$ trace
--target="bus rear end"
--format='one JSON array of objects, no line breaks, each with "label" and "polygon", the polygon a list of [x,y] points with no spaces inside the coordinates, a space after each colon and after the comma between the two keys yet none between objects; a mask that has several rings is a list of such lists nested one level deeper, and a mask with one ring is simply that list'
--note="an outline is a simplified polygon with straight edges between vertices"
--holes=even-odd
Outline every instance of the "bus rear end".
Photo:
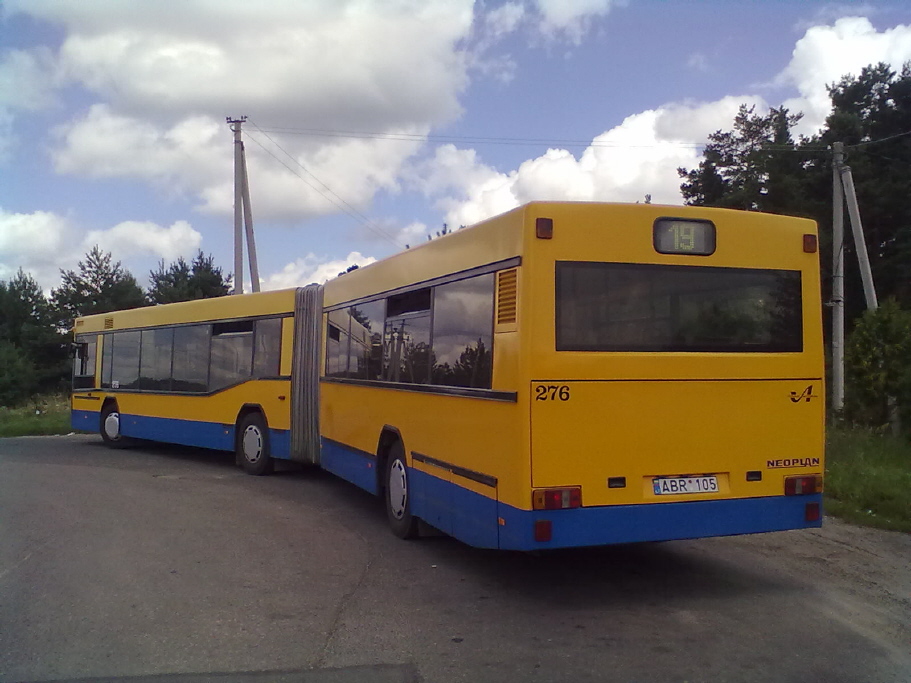
[{"label": "bus rear end", "polygon": [[528,206],[521,300],[530,422],[531,490],[524,522],[501,526],[501,546],[529,549],[692,538],[815,527],[820,525],[824,435],[823,359],[816,227],[811,221],[748,212],[641,205],[540,204]]}]

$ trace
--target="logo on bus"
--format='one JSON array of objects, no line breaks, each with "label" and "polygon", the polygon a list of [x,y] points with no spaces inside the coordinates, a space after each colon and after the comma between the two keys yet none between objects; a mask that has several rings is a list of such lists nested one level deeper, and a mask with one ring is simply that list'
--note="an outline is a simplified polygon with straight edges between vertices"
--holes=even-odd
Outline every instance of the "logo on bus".
[{"label": "logo on bus", "polygon": [[772,460],[768,460],[766,467],[769,468],[786,468],[805,467],[820,466],[820,458],[816,457],[805,457],[803,458],[795,458]]},{"label": "logo on bus", "polygon": [[790,392],[790,399],[792,403],[798,403],[802,401],[809,402],[814,398],[818,398],[818,396],[813,393],[813,385],[809,385],[800,393],[793,391]]}]

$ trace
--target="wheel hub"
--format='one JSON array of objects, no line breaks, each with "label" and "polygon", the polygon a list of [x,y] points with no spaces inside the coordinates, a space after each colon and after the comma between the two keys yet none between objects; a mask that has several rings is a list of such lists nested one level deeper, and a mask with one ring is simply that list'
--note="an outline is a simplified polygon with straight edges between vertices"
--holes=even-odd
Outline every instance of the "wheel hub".
[{"label": "wheel hub", "polygon": [[115,412],[111,412],[106,416],[104,423],[104,429],[107,436],[111,441],[115,441],[120,438],[119,425],[119,413]]},{"label": "wheel hub", "polygon": [[402,519],[405,513],[407,505],[407,476],[405,467],[401,460],[396,459],[391,465],[388,485],[389,489],[389,497],[390,509],[395,519]]},{"label": "wheel hub", "polygon": [[262,436],[259,429],[253,425],[249,425],[244,431],[242,439],[242,446],[245,459],[252,464],[258,462],[262,456],[263,449],[262,440]]}]

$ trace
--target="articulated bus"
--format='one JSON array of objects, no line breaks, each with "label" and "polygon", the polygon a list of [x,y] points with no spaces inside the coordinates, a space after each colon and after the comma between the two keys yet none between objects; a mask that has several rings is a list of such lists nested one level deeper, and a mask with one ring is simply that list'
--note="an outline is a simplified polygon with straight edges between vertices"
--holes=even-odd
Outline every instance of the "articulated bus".
[{"label": "articulated bus", "polygon": [[391,530],[402,538],[417,536],[424,523],[476,547],[528,550],[693,538],[815,527],[821,525],[824,427],[824,370],[816,225],[808,220],[723,209],[590,203],[533,203],[340,276],[323,285],[189,302],[90,316],[75,321],[77,355],[72,402],[74,428],[97,432],[112,447],[142,438],[233,451],[238,463],[252,474],[266,474],[278,459],[317,465],[384,499]]}]

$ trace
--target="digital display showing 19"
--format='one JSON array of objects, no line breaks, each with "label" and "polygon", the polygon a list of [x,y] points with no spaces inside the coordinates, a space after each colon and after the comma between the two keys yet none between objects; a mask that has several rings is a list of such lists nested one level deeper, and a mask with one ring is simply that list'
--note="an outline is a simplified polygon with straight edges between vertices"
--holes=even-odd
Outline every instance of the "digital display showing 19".
[{"label": "digital display showing 19", "polygon": [[715,226],[711,221],[662,218],[655,221],[653,232],[653,240],[655,248],[659,253],[668,254],[701,255],[709,255],[715,252]]}]

